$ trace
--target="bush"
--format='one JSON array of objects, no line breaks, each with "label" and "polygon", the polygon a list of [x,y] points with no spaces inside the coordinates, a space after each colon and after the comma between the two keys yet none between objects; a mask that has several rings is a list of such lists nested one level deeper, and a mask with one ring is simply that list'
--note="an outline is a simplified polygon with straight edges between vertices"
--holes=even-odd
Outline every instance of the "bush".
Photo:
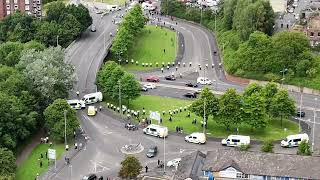
[{"label": "bush", "polygon": [[270,72],[270,73],[265,74],[264,77],[265,79],[269,81],[278,82],[280,80],[279,76],[275,74]]},{"label": "bush", "polygon": [[249,143],[248,145],[243,144],[239,146],[239,150],[242,151],[248,151],[250,148],[251,147]]},{"label": "bush", "polygon": [[310,149],[310,147],[309,143],[305,140],[303,140],[300,144],[298,148],[297,154],[300,155],[310,156],[312,153]]},{"label": "bush", "polygon": [[274,144],[273,146],[272,140],[266,140],[268,141],[264,141],[262,146],[261,149],[262,152],[271,152],[269,153],[273,152]]}]

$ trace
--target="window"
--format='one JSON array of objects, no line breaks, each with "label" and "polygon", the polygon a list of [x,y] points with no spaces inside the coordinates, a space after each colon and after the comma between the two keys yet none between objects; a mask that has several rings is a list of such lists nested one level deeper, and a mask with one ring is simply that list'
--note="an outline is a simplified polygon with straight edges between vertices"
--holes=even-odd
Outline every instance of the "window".
[{"label": "window", "polygon": [[6,5],[7,10],[10,10],[10,5]]},{"label": "window", "polygon": [[40,5],[41,3],[41,1],[39,0],[37,0],[37,4]]},{"label": "window", "polygon": [[7,15],[10,15],[11,13],[11,11],[7,11]]},{"label": "window", "polygon": [[41,10],[41,6],[38,6],[37,9],[40,10]]},{"label": "window", "polygon": [[237,173],[236,175],[237,179],[250,179],[250,175],[248,174],[241,173]]},{"label": "window", "polygon": [[26,5],[25,8],[26,11],[29,11],[30,9],[28,5]]},{"label": "window", "polygon": [[301,141],[301,138],[297,139],[294,139],[293,142],[297,142]]},{"label": "window", "polygon": [[96,98],[94,97],[90,97],[89,100],[94,100]]},{"label": "window", "polygon": [[320,32],[318,32],[318,36],[320,36]]},{"label": "window", "polygon": [[14,5],[14,9],[17,10],[18,9],[18,5]]},{"label": "window", "polygon": [[6,4],[10,4],[10,0],[6,0]]},{"label": "window", "polygon": [[29,5],[30,3],[30,1],[29,0],[25,0],[25,5]]},{"label": "window", "polygon": [[238,139],[232,139],[232,142],[240,142],[240,140]]},{"label": "window", "polygon": [[14,0],[14,3],[17,4],[18,2],[18,0]]}]

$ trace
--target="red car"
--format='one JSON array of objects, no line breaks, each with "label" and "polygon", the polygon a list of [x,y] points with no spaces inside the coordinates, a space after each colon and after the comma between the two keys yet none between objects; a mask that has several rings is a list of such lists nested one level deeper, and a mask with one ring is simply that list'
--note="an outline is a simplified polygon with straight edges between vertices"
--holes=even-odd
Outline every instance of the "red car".
[{"label": "red car", "polygon": [[149,82],[159,82],[160,80],[158,77],[154,76],[150,76],[145,79]]}]

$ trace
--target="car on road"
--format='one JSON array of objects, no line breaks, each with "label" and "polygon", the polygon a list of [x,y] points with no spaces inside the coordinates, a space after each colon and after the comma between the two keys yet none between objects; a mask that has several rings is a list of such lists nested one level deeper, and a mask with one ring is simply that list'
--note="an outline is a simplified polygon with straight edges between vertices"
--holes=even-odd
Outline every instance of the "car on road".
[{"label": "car on road", "polygon": [[197,79],[197,83],[200,84],[204,85],[208,85],[212,84],[211,80],[207,79],[209,78],[203,77],[198,77]]},{"label": "car on road", "polygon": [[177,158],[172,160],[171,160],[167,162],[167,167],[175,167],[179,166],[180,162],[181,162],[181,158]]},{"label": "car on road", "polygon": [[141,91],[147,92],[148,90],[148,88],[144,86],[142,86],[141,89]]},{"label": "car on road", "polygon": [[194,83],[189,82],[189,83],[184,84],[188,87],[198,87],[198,85]]},{"label": "car on road", "polygon": [[157,86],[153,83],[147,83],[149,84],[144,84],[146,85],[142,86],[148,89],[155,89],[156,87]]},{"label": "car on road", "polygon": [[291,135],[287,136],[284,140],[282,140],[280,145],[282,146],[280,147],[294,147],[299,146],[299,144],[303,141],[309,142],[309,139],[308,134],[304,133],[303,134],[299,134]]},{"label": "car on road", "polygon": [[85,109],[86,105],[85,107],[85,102],[81,100],[75,99],[71,100],[67,100],[67,102],[71,107],[72,108],[77,110],[81,109]]},{"label": "car on road", "polygon": [[138,126],[134,125],[136,124],[127,123],[126,125],[125,123],[125,128],[129,130],[133,130],[134,132],[134,130],[138,130]]},{"label": "car on road", "polygon": [[156,76],[150,76],[146,78],[146,81],[151,82],[158,82],[161,80]]},{"label": "car on road", "polygon": [[165,80],[168,80],[173,81],[177,79],[173,76],[165,76]]},{"label": "car on road", "polygon": [[87,115],[90,116],[95,116],[97,112],[97,108],[94,107],[96,106],[88,106],[88,108]]},{"label": "car on road", "polygon": [[96,27],[97,26],[93,25],[91,27],[91,32],[96,32]]},{"label": "car on road", "polygon": [[95,12],[97,13],[95,14],[102,14],[103,12],[99,10]]},{"label": "car on road", "polygon": [[297,111],[297,112],[296,116],[299,117],[305,117],[305,112],[303,111],[299,111],[301,110]]},{"label": "car on road", "polygon": [[196,93],[192,92],[189,92],[183,95],[186,97],[191,98],[196,98],[197,94],[196,96]]},{"label": "car on road", "polygon": [[236,135],[229,135],[226,139],[222,139],[221,144],[227,146],[234,146],[249,145],[250,143],[250,136]]},{"label": "car on road", "polygon": [[146,156],[149,158],[155,157],[157,154],[158,150],[157,146],[151,146],[148,150]]},{"label": "car on road", "polygon": [[193,133],[189,135],[185,136],[185,141],[190,143],[201,144],[205,144],[206,142],[206,137],[204,133],[196,132]]},{"label": "car on road", "polygon": [[96,175],[94,174],[91,174],[83,176],[82,180],[97,180],[98,179]]}]

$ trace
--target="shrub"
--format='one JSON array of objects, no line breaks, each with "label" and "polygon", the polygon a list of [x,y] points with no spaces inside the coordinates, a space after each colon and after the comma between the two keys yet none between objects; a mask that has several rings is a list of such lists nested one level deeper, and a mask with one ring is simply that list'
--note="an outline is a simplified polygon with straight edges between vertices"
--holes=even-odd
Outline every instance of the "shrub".
[{"label": "shrub", "polygon": [[297,154],[300,155],[310,156],[312,153],[310,149],[310,147],[309,143],[305,140],[303,140],[300,144],[298,148]]},{"label": "shrub", "polygon": [[270,73],[265,74],[264,77],[266,80],[276,82],[280,80],[279,76],[275,74],[270,72]]},{"label": "shrub", "polygon": [[263,146],[262,144],[261,151],[264,152],[271,152],[269,153],[273,152],[274,144],[273,146],[272,140],[266,140],[268,141],[264,141]]},{"label": "shrub", "polygon": [[248,151],[250,148],[251,147],[249,143],[248,145],[243,144],[239,146],[239,150],[242,151]]}]

